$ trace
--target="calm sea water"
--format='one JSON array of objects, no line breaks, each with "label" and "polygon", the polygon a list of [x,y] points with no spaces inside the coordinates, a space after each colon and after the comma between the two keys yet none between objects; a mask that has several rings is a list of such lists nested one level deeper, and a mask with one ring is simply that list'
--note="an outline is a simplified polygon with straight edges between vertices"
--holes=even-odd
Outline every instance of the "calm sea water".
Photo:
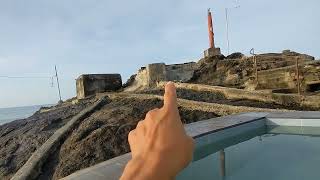
[{"label": "calm sea water", "polygon": [[38,105],[34,106],[17,107],[7,108],[0,108],[0,125],[10,122],[14,120],[19,119],[26,118],[30,116],[42,107],[48,105]]}]

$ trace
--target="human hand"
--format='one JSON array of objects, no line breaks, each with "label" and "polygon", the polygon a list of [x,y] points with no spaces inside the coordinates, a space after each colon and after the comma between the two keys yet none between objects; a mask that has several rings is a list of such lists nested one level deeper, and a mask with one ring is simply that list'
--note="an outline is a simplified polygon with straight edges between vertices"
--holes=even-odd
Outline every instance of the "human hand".
[{"label": "human hand", "polygon": [[128,140],[131,148],[132,158],[128,163],[121,178],[122,180],[133,179],[151,179],[155,180],[159,179],[163,180],[170,179],[174,179],[179,172],[188,165],[192,158],[194,147],[194,142],[192,138],[187,135],[182,124],[177,106],[176,90],[173,82],[168,82],[165,87],[164,102],[163,108],[157,109],[153,109],[147,113],[145,119],[139,122],[136,128],[129,133]]}]

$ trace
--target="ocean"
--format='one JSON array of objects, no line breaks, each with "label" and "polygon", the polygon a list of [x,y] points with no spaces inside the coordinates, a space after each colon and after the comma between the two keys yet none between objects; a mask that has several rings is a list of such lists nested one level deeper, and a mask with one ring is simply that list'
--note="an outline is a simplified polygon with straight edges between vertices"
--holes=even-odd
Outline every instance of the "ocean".
[{"label": "ocean", "polygon": [[30,116],[40,109],[40,108],[44,106],[49,106],[47,105],[37,105],[33,106],[16,107],[8,108],[0,108],[0,125],[10,122],[14,120],[26,118]]}]

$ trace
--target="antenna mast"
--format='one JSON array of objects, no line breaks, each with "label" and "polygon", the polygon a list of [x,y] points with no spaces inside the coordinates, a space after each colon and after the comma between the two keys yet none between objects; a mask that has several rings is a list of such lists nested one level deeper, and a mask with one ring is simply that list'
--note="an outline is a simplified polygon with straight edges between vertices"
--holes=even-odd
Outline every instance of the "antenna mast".
[{"label": "antenna mast", "polygon": [[59,103],[60,103],[64,102],[62,101],[60,88],[58,75],[56,65],[55,68],[56,78],[57,84],[59,95]]}]

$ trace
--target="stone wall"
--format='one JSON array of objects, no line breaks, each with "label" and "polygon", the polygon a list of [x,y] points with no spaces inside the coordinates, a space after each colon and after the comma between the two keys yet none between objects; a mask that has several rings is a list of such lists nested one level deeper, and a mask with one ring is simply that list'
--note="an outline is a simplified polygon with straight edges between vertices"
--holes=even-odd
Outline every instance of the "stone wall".
[{"label": "stone wall", "polygon": [[291,68],[286,70],[280,69],[271,70],[265,71],[260,71],[258,74],[259,85],[258,88],[261,89],[293,89],[296,87],[295,80],[295,69],[293,68]]},{"label": "stone wall", "polygon": [[82,99],[88,96],[93,95],[97,93],[101,93],[109,91],[115,91],[121,88],[122,86],[121,74],[86,74],[84,75],[79,76],[76,81],[77,97],[78,99]]},{"label": "stone wall", "polygon": [[193,62],[189,63],[179,64],[166,65],[166,77],[167,81],[176,81],[185,82],[191,79],[196,68],[197,64]]},{"label": "stone wall", "polygon": [[144,69],[144,67],[140,69],[131,85],[125,88],[125,91],[134,91],[141,90],[145,88],[151,88],[156,86],[158,82],[163,81],[174,81],[185,82],[191,79],[195,70],[197,66],[197,63],[193,62],[188,63],[178,64],[173,64],[167,65],[164,63],[160,63],[148,64]]},{"label": "stone wall", "polygon": [[153,64],[148,64],[146,68],[147,72],[147,81],[148,87],[152,87],[156,85],[157,82],[161,81],[166,80],[166,65],[163,63],[155,63]]},{"label": "stone wall", "polygon": [[131,82],[127,82],[127,86],[125,87],[125,91],[133,91],[143,89],[143,88],[148,86],[147,74],[147,70],[146,67],[142,67],[138,72],[133,79],[134,80],[130,79],[128,80]]},{"label": "stone wall", "polygon": [[[287,67],[281,68],[263,71],[259,71],[258,76],[259,82],[258,89],[292,89],[295,93],[297,88],[296,66],[289,66]],[[318,83],[320,87],[320,62],[318,62],[314,61],[314,62],[300,64],[299,66],[300,82],[300,88],[302,92],[309,92],[317,90],[317,87]]]}]

